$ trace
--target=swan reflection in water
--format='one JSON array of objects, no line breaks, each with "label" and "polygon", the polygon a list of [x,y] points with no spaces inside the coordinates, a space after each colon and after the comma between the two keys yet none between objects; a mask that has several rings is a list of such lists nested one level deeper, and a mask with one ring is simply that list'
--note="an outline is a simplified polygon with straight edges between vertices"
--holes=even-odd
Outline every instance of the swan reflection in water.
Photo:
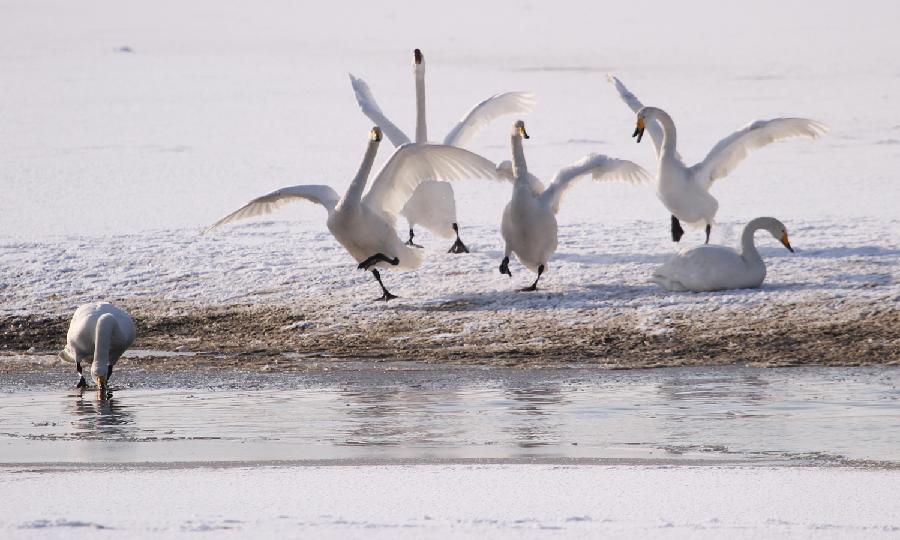
[{"label": "swan reflection in water", "polygon": [[71,434],[72,438],[87,440],[114,440],[118,441],[133,439],[139,430],[130,408],[116,399],[109,399],[103,400],[79,398],[69,402],[66,412],[72,417],[72,425],[74,430]]}]

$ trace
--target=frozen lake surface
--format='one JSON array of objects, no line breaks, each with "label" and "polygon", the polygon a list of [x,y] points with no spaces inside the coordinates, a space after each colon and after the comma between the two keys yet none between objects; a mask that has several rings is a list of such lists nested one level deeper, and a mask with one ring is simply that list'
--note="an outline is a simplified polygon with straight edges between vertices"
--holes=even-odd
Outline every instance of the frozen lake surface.
[{"label": "frozen lake surface", "polygon": [[32,389],[3,394],[0,412],[0,463],[48,463],[295,462],[466,462],[470,460],[657,463],[757,463],[837,465],[868,461],[900,465],[900,367],[759,369],[738,367],[664,369],[643,371],[463,369],[413,369],[403,363],[401,369],[344,369],[314,373],[244,373],[233,371],[181,372],[175,381],[120,372],[114,399],[100,403],[91,392],[82,398],[62,388],[50,389],[31,378],[21,385]]}]

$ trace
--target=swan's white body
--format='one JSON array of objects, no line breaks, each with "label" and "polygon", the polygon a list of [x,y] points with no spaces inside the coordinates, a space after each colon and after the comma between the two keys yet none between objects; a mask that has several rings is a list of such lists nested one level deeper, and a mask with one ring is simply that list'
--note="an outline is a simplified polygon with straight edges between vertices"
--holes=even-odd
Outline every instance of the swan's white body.
[{"label": "swan's white body", "polygon": [[[450,225],[457,222],[456,207],[453,189],[449,183],[433,180],[420,183],[399,213],[406,218],[411,230],[419,224],[440,237],[451,238],[455,233]],[[492,96],[477,104],[459,121],[443,140],[444,145],[463,147],[483,128],[500,116],[514,114],[525,114],[532,111],[535,102],[532,94],[521,92],[507,92]],[[397,146],[410,143],[410,138],[383,114],[366,82],[350,74],[350,78],[357,101],[364,114],[383,130],[392,143]],[[415,144],[427,144],[427,131],[425,97],[425,64],[424,57],[418,50],[415,55],[414,70],[416,93],[416,127]]]},{"label": "swan's white body", "polygon": [[[540,274],[548,268],[548,261],[555,252],[558,244],[558,229],[556,217],[563,194],[579,179],[589,174],[596,180],[623,180],[632,182],[649,181],[649,174],[639,166],[629,161],[610,158],[600,154],[591,154],[572,165],[560,170],[550,185],[545,190],[539,180],[528,172],[521,139],[525,136],[524,125],[519,121],[514,127],[511,137],[512,157],[512,174],[514,185],[512,197],[504,210],[501,226],[501,231],[505,244],[504,256],[508,258],[512,253],[527,268]],[[497,168],[501,171],[507,170],[505,162]]]},{"label": "swan's white body", "polygon": [[[404,145],[397,149],[377,174],[368,192],[362,196],[381,138],[381,130],[376,127],[372,131],[369,143],[359,170],[342,198],[331,187],[322,185],[301,185],[284,188],[255,199],[212,225],[208,230],[233,221],[269,213],[288,201],[303,199],[320,204],[328,211],[327,227],[336,239],[358,263],[363,263],[378,253],[390,260],[380,260],[361,266],[367,269],[378,267],[393,267],[401,269],[414,269],[422,263],[422,252],[405,245],[397,236],[395,228],[396,215],[419,183],[430,178],[449,180],[472,178],[496,177],[494,165],[489,161],[466,150],[446,145]],[[399,259],[396,263],[389,259]]]},{"label": "swan's white body", "polygon": [[91,375],[101,392],[106,389],[112,367],[135,340],[136,334],[135,324],[129,314],[115,305],[105,302],[80,305],[73,315],[67,335],[67,344],[58,356],[64,360],[76,363],[80,373],[81,363],[87,358],[93,357],[91,368]]},{"label": "swan's white body", "polygon": [[669,291],[688,291],[699,292],[760,287],[766,276],[766,266],[755,246],[753,233],[764,228],[791,250],[784,224],[776,219],[762,216],[751,221],[745,226],[742,236],[740,252],[728,247],[717,245],[702,245],[683,250],[655,271],[651,279]]},{"label": "swan's white body", "polygon": [[714,181],[726,176],[734,170],[750,151],[780,140],[798,137],[818,138],[828,130],[823,124],[805,118],[779,118],[756,121],[723,139],[715,145],[703,161],[690,167],[685,165],[676,148],[677,132],[672,118],[663,110],[653,107],[646,107],[615,77],[609,76],[610,82],[614,84],[621,98],[638,116],[640,129],[649,132],[657,153],[658,163],[656,178],[657,196],[674,217],[694,227],[713,225],[719,202],[708,192]]}]

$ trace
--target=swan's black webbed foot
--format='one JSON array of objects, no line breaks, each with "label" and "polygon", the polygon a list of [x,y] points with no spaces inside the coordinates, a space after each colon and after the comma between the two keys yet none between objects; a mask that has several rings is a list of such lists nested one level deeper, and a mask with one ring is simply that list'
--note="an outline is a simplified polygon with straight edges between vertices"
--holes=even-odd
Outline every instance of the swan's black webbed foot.
[{"label": "swan's black webbed foot", "polygon": [[416,244],[413,240],[414,236],[414,232],[413,228],[409,228],[409,238],[405,244],[406,245],[417,248],[423,248],[423,246],[421,245]]},{"label": "swan's black webbed foot", "polygon": [[509,276],[510,277],[512,277],[511,273],[508,267],[509,261],[509,257],[504,257],[499,267],[499,270],[501,274],[505,274]]},{"label": "swan's black webbed foot", "polygon": [[705,244],[709,244],[711,229],[711,224],[707,224],[706,227],[705,231],[706,233],[706,239]]},{"label": "swan's black webbed foot", "polygon": [[540,265],[538,268],[538,275],[536,279],[533,284],[527,287],[520,289],[520,292],[531,292],[537,290],[537,284],[544,270],[544,265]]},{"label": "swan's black webbed foot", "polygon": [[392,260],[382,253],[377,253],[374,255],[369,257],[365,260],[360,263],[357,268],[360,269],[367,270],[371,267],[379,262],[384,262],[395,266],[399,264],[399,258],[395,256]]},{"label": "swan's black webbed foot", "polygon": [[380,274],[377,269],[373,269],[372,272],[382,290],[383,294],[381,297],[376,299],[376,301],[388,301],[394,299],[399,297],[392,294],[386,289],[381,279]]},{"label": "swan's black webbed foot", "polygon": [[678,243],[684,234],[684,231],[677,217],[673,215],[671,217],[671,228],[672,240]]},{"label": "swan's black webbed foot", "polygon": [[85,388],[87,385],[86,381],[83,375],[82,375],[76,385],[76,388],[79,389]]},{"label": "swan's black webbed foot", "polygon": [[448,251],[448,253],[460,254],[463,253],[469,253],[469,250],[465,244],[461,240],[459,236],[459,229],[457,223],[453,223],[452,226],[453,229],[456,234],[456,239],[454,243]]}]

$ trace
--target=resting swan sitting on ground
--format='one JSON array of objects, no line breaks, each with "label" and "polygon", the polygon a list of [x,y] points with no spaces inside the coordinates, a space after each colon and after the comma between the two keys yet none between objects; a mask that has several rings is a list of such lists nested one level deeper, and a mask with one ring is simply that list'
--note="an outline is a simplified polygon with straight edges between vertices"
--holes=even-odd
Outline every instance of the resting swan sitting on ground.
[{"label": "resting swan sitting on ground", "polygon": [[754,233],[761,229],[766,230],[789,250],[794,251],[790,244],[785,226],[777,219],[770,217],[759,217],[749,222],[744,228],[741,241],[742,252],[721,245],[702,245],[683,250],[655,271],[652,280],[668,290],[681,292],[688,291],[699,292],[759,287],[764,281],[766,274],[766,266],[755,246]]}]

